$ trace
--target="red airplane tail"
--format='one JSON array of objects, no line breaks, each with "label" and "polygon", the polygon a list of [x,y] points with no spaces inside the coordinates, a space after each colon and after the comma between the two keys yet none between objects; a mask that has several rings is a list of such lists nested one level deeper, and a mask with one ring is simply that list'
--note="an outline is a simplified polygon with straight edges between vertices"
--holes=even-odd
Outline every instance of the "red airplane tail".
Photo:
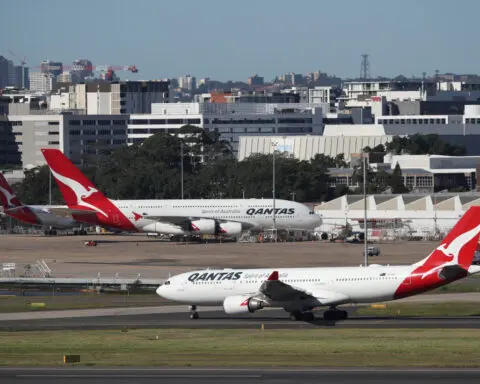
[{"label": "red airplane tail", "polygon": [[0,173],[0,199],[5,213],[10,216],[18,220],[32,224],[37,224],[37,219],[29,207],[23,206],[19,199],[16,196],[2,173]]},{"label": "red airplane tail", "polygon": [[78,220],[86,222],[99,224],[130,231],[136,231],[135,227],[128,219],[103,193],[99,191],[87,177],[58,149],[42,149],[42,152],[64,199],[69,208],[75,211],[78,216],[80,211],[96,212],[96,216],[85,216],[82,218],[75,216]]},{"label": "red airplane tail", "polygon": [[59,187],[61,193],[65,200],[66,204],[70,207],[80,205],[82,201],[95,202],[100,203],[105,200],[108,200],[93,184],[60,150],[54,149],[42,149],[42,152],[49,167]]},{"label": "red airplane tail", "polygon": [[18,199],[2,173],[0,173],[0,199],[2,203],[3,208],[6,210],[11,208],[18,207],[22,206],[21,202]]},{"label": "red airplane tail", "polygon": [[480,207],[474,206],[468,209],[447,235],[438,247],[426,258],[417,264],[427,267],[435,268],[446,263],[458,265],[467,270],[472,264],[474,255],[480,236]]}]

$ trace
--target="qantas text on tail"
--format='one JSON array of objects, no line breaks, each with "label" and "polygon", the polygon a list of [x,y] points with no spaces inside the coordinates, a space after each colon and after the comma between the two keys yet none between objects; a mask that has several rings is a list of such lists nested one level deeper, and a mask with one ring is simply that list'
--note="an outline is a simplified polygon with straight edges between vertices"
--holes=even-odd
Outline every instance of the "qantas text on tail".
[{"label": "qantas text on tail", "polygon": [[[23,205],[16,196],[4,176],[0,172],[0,198],[5,214],[22,222],[35,225],[42,226],[49,233],[54,233],[56,229],[62,229],[77,228],[81,226],[81,224],[70,217],[61,217],[51,213],[52,207],[48,206],[34,205]],[[60,209],[62,207],[56,207]]]},{"label": "qantas text on tail", "polygon": [[[53,149],[43,149],[42,151],[70,211],[75,219],[92,224],[100,225],[127,231],[152,232],[176,235],[197,234],[218,234],[237,236],[244,230],[259,231],[273,227],[273,201],[269,199],[240,199],[156,200],[111,200],[104,196],[61,151]],[[320,225],[321,218],[305,205],[293,201],[275,200],[276,229],[289,229],[312,230]]]},{"label": "qantas text on tail", "polygon": [[480,266],[473,266],[472,261],[479,238],[480,230],[480,207],[471,207],[463,216],[439,246],[423,260],[408,266],[385,266],[320,268],[250,269],[202,270],[185,273],[171,277],[157,289],[157,294],[168,299],[190,304],[192,312],[190,317],[197,318],[196,305],[222,305],[226,314],[235,314],[250,313],[266,307],[280,307],[291,313],[291,317],[297,319],[313,319],[312,308],[325,306],[330,308],[324,312],[325,320],[346,319],[347,311],[338,310],[337,306],[349,303],[367,303],[400,299],[434,289],[480,271]]}]

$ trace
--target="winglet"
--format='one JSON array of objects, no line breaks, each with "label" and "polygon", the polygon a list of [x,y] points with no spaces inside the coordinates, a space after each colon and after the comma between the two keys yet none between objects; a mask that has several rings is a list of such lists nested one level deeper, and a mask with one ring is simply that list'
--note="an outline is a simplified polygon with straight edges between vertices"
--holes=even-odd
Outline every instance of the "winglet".
[{"label": "winglet", "polygon": [[273,271],[272,273],[267,280],[270,281],[278,281],[279,279],[279,275],[278,271]]}]

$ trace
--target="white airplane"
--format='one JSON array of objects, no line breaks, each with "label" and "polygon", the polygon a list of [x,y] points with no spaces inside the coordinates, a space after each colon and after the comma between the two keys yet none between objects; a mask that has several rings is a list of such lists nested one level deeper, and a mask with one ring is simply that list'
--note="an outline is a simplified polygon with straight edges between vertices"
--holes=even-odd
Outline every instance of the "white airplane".
[{"label": "white airplane", "polygon": [[[273,199],[198,199],[176,200],[111,200],[104,196],[61,151],[54,149],[42,149],[43,154],[58,185],[68,207],[66,210],[78,221],[133,232],[161,233],[179,236],[212,234],[237,237],[244,229],[254,232],[273,228]],[[320,224],[320,217],[306,206],[298,202],[275,199],[275,213],[276,229],[312,230]]]},{"label": "white airplane", "polygon": [[375,265],[355,267],[311,268],[198,270],[173,276],[157,289],[157,294],[167,299],[190,304],[191,318],[198,319],[197,305],[222,306],[226,314],[234,315],[252,313],[263,308],[272,307],[282,308],[289,313],[292,319],[310,321],[314,319],[312,310],[317,307],[330,307],[322,314],[325,320],[342,320],[348,317],[347,312],[336,307],[349,303],[367,303],[400,299],[434,289],[480,271],[480,266],[471,264],[480,237],[480,207],[471,207],[457,223],[437,248],[424,259],[412,265],[396,266],[385,266]]},{"label": "white airplane", "polygon": [[2,173],[0,173],[0,199],[2,203],[4,214],[16,219],[22,222],[43,227],[45,235],[57,235],[57,229],[73,229],[76,234],[86,235],[86,231],[82,227],[82,223],[78,222],[71,217],[63,217],[55,215],[51,210],[66,208],[61,206],[31,205],[23,205],[16,196]]}]

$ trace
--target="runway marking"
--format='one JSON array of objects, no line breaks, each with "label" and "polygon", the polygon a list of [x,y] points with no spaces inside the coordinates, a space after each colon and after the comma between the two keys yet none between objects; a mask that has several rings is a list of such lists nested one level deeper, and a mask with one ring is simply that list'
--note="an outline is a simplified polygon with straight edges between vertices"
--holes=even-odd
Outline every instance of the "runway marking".
[{"label": "runway marking", "polygon": [[[128,375],[111,374],[107,373],[103,374],[82,374],[81,372],[77,374],[18,374],[13,376],[20,378],[93,378],[105,378],[107,377],[111,379],[115,378],[119,378],[123,379],[128,378],[136,378],[140,376],[132,374]],[[161,373],[157,374],[150,374],[146,375],[142,374],[140,378],[191,378],[195,379],[202,378],[240,378],[244,379],[249,378],[262,378],[262,375],[234,374],[185,374],[181,373],[177,374],[164,374]]]}]

